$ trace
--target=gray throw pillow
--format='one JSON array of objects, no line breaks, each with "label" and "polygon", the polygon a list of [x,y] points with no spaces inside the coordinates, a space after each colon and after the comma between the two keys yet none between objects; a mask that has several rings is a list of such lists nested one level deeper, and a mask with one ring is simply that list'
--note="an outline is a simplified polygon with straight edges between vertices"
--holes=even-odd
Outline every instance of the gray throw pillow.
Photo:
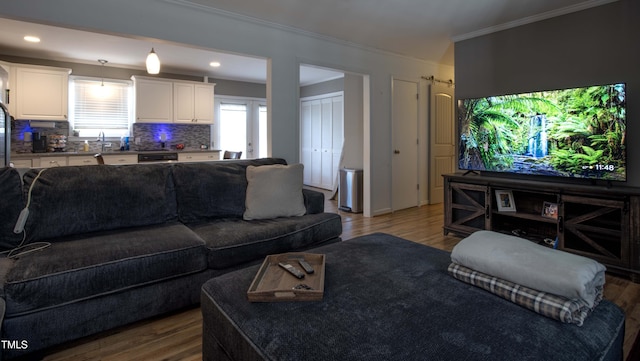
[{"label": "gray throw pillow", "polygon": [[295,164],[293,165],[280,165],[248,166],[246,170],[246,175],[248,184],[246,193],[245,210],[243,217],[245,220],[264,219],[283,217],[303,216],[306,212],[302,190],[303,176],[303,164]]}]

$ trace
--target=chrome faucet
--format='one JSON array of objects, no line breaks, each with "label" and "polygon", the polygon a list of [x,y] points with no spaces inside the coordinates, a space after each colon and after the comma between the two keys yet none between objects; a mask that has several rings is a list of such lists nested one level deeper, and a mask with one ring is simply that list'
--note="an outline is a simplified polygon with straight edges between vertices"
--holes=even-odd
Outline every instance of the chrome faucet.
[{"label": "chrome faucet", "polygon": [[103,131],[100,131],[97,141],[101,142],[101,151],[104,152],[105,150],[105,135]]}]

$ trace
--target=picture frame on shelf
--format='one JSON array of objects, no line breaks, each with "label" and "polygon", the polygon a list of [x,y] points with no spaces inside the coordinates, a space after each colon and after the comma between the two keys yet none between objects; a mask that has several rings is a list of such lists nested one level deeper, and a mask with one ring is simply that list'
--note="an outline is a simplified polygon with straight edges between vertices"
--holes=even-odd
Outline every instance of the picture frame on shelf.
[{"label": "picture frame on shelf", "polygon": [[558,205],[559,204],[550,202],[544,201],[543,204],[541,216],[547,218],[553,219],[557,219],[558,217]]},{"label": "picture frame on shelf", "polygon": [[495,190],[496,200],[499,212],[515,212],[516,208],[514,200],[512,191],[508,190]]}]

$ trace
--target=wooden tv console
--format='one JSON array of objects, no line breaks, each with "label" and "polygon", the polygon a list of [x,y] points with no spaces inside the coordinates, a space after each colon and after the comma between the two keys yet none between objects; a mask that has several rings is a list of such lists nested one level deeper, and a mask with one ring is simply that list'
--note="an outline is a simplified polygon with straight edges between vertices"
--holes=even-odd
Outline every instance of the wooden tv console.
[{"label": "wooden tv console", "polygon": [[[464,236],[479,230],[488,230],[518,235],[544,245],[557,239],[557,248],[595,259],[606,265],[609,271],[629,276],[635,282],[640,283],[640,188],[636,188],[617,185],[612,186],[579,184],[511,178],[473,174],[444,174],[444,234],[451,232]],[[502,195],[511,194],[515,210],[499,211],[496,195],[496,190]],[[542,215],[545,208],[553,211]]]}]

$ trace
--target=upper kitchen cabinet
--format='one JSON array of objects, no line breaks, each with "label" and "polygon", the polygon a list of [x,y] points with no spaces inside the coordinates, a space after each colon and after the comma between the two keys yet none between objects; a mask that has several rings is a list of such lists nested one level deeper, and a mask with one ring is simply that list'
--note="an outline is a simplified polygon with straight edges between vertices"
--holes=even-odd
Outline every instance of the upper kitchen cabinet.
[{"label": "upper kitchen cabinet", "polygon": [[15,107],[12,105],[16,102],[10,102],[11,98],[10,93],[10,78],[13,76],[11,72],[12,65],[6,62],[0,61],[0,102],[7,106],[10,114],[15,114]]},{"label": "upper kitchen cabinet", "polygon": [[214,100],[214,84],[204,83],[178,82],[173,82],[174,108],[174,122],[179,123],[188,123],[209,124],[213,124]]},{"label": "upper kitchen cabinet", "polygon": [[173,82],[165,80],[137,77],[133,77],[135,88],[135,122],[160,123],[173,123]]},{"label": "upper kitchen cabinet", "polygon": [[136,122],[161,123],[188,123],[213,124],[214,100],[214,88],[215,84],[183,81],[174,81],[167,79],[161,79],[133,76],[136,97],[135,102]]},{"label": "upper kitchen cabinet", "polygon": [[19,119],[38,120],[68,121],[68,89],[70,69],[39,66],[21,65],[17,65],[11,69],[14,74],[15,83],[11,84],[12,89],[12,99],[15,103],[15,118]]}]

